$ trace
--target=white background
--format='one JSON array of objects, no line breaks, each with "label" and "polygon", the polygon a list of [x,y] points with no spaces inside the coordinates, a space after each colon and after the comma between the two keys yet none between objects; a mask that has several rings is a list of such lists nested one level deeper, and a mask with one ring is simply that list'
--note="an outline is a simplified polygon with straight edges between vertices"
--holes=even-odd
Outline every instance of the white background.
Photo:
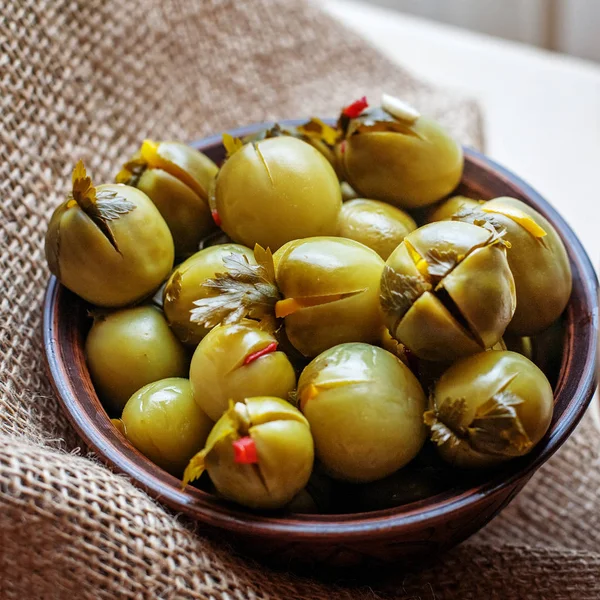
[{"label": "white background", "polygon": [[436,85],[452,89],[475,98],[480,102],[485,119],[486,153],[527,181],[558,208],[582,240],[595,266],[600,266],[600,65],[527,46],[474,33],[381,8],[346,0],[326,0],[324,5],[329,12],[362,35],[387,56],[412,71],[415,75]]},{"label": "white background", "polygon": [[374,4],[395,8],[414,15],[430,18],[489,34],[553,49],[582,57],[600,61],[600,0],[368,0]]}]

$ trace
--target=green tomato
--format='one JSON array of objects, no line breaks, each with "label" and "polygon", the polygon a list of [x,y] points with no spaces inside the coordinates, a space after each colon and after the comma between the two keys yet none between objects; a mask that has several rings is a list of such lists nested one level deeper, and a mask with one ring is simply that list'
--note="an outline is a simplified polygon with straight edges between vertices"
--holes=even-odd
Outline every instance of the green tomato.
[{"label": "green tomato", "polygon": [[218,492],[224,497],[247,507],[259,509],[275,509],[285,507],[306,485],[312,472],[314,457],[313,441],[308,423],[299,411],[286,401],[273,397],[253,397],[230,406],[215,425],[209,436],[204,449],[191,459],[184,475],[184,484],[198,478],[206,470]]},{"label": "green tomato", "polygon": [[221,221],[223,230],[234,240],[251,247],[257,243],[274,251],[290,240],[321,235],[335,235],[341,202],[341,194],[337,176],[328,161],[312,146],[294,137],[282,136],[247,144],[231,156],[221,169],[217,177],[214,193],[214,205]]},{"label": "green tomato", "polygon": [[565,332],[566,326],[564,317],[557,320],[547,329],[531,338],[531,359],[545,374],[553,386],[557,384],[561,371],[562,363],[565,358],[564,354]]},{"label": "green tomato", "polygon": [[212,428],[213,423],[194,401],[189,380],[181,378],[167,378],[147,385],[133,394],[124,407],[121,419],[126,437],[137,449],[155,463],[177,477],[181,477],[186,466],[191,458],[203,447]]},{"label": "green tomato", "polygon": [[98,306],[109,307],[125,306],[151,295],[167,277],[173,267],[174,253],[173,239],[166,223],[155,206],[144,193],[132,187],[119,184],[105,184],[93,189],[82,165],[74,171],[74,199],[67,200],[56,209],[49,224],[45,242],[45,253],[49,268],[62,284],[87,301]]},{"label": "green tomato", "polygon": [[458,217],[467,222],[486,222],[492,225],[499,231],[505,231],[504,238],[511,246],[507,255],[509,265],[514,277],[517,302],[516,311],[508,327],[510,333],[520,336],[530,336],[545,330],[559,317],[566,307],[571,294],[572,284],[572,276],[568,255],[560,237],[550,222],[534,209],[523,202],[513,198],[503,197],[486,202],[466,215]]},{"label": "green tomato", "polygon": [[275,268],[277,285],[284,298],[276,304],[276,315],[284,319],[287,336],[296,349],[306,356],[313,356],[340,343],[356,341],[373,342],[378,340],[382,323],[378,299],[379,283],[384,264],[382,260],[374,251],[355,241],[342,238],[317,237],[293,241],[280,248],[273,257]]},{"label": "green tomato", "polygon": [[444,488],[445,481],[443,472],[439,469],[428,467],[423,468],[413,467],[411,464],[387,477],[378,481],[359,485],[354,485],[348,490],[348,494],[353,512],[359,512],[389,509],[425,499],[441,492]]},{"label": "green tomato", "polygon": [[405,212],[393,206],[379,201],[364,199],[355,199],[344,203],[341,210],[338,233],[342,237],[352,239],[367,246],[379,254],[382,259],[386,260],[393,251],[403,240],[406,235],[417,228],[415,221]]},{"label": "green tomato", "polygon": [[340,485],[325,474],[315,465],[307,485],[298,493],[286,507],[287,511],[294,513],[304,514],[331,513],[336,507],[336,488]]},{"label": "green tomato", "polygon": [[209,328],[190,320],[191,312],[195,307],[194,302],[207,297],[210,293],[201,285],[219,273],[224,273],[228,271],[224,260],[233,255],[244,256],[250,264],[255,264],[253,252],[249,249],[243,246],[235,244],[221,244],[206,248],[198,252],[179,265],[171,274],[164,291],[163,307],[168,321],[173,331],[182,342],[191,345],[197,345],[208,332]]},{"label": "green tomato", "polygon": [[85,347],[86,358],[91,377],[99,397],[109,409],[120,412],[133,393],[145,385],[160,379],[187,376],[189,365],[187,353],[182,345],[170,329],[161,311],[152,306],[141,306],[132,308],[124,309],[96,317],[87,337]]},{"label": "green tomato", "polygon": [[441,221],[451,219],[465,209],[475,209],[480,206],[480,202],[476,200],[463,196],[458,195],[449,198],[434,206],[428,212],[426,218],[426,223]]},{"label": "green tomato", "polygon": [[[412,367],[414,372],[422,386],[424,390],[431,391],[437,381],[452,365],[453,361],[431,361],[413,358],[410,363],[405,363]],[[504,350],[508,350],[502,338],[501,340],[485,351]]]},{"label": "green tomato", "polygon": [[426,413],[425,420],[430,429],[432,440],[437,444],[440,456],[454,466],[465,468],[485,468],[528,453],[538,444],[549,428],[553,412],[553,394],[551,386],[542,371],[524,356],[510,351],[491,351],[470,356],[456,363],[446,371],[438,381],[433,392],[431,410]]},{"label": "green tomato", "polygon": [[401,208],[419,208],[436,202],[453,191],[461,180],[464,160],[461,146],[434,120],[415,114],[409,117],[397,116],[386,110],[385,106],[364,110],[358,117],[347,118],[343,113],[340,122],[345,138],[339,146],[338,156],[343,177],[362,197],[376,199],[391,203]]},{"label": "green tomato", "polygon": [[215,421],[227,410],[230,400],[237,402],[249,397],[266,395],[287,398],[296,387],[296,378],[294,370],[286,355],[277,349],[278,342],[274,336],[252,324],[241,323],[216,327],[198,344],[193,356],[190,369],[190,378],[194,392],[194,397],[199,406]]},{"label": "green tomato", "polygon": [[508,265],[505,249],[495,232],[471,224],[449,221],[442,221],[426,225],[409,234],[388,259],[381,281],[381,303],[387,326],[393,336],[421,359],[435,361],[450,361],[491,347],[500,340],[515,311],[516,301],[514,280]]},{"label": "green tomato", "polygon": [[117,182],[135,186],[146,194],[158,208],[173,236],[176,256],[188,256],[196,251],[201,240],[216,229],[208,202],[208,193],[218,171],[216,164],[204,154],[184,144],[176,142],[155,142],[145,140],[141,148],[123,168],[116,177]]},{"label": "green tomato", "polygon": [[348,343],[331,348],[314,359],[303,372],[299,380],[298,393],[301,409],[309,422],[315,443],[316,454],[329,474],[336,479],[353,482],[369,482],[388,476],[408,463],[417,455],[424,443],[426,434],[423,422],[426,400],[422,388],[410,370],[397,358],[381,348],[361,343]]},{"label": "green tomato", "polygon": [[317,118],[312,118],[308,121],[298,126],[284,125],[277,123],[271,127],[254,134],[242,138],[242,144],[254,143],[271,138],[283,136],[291,136],[299,139],[311,145],[324,156],[334,169],[337,175],[338,171],[337,159],[335,152],[335,145],[338,135],[338,131]]},{"label": "green tomato", "polygon": [[504,338],[506,345],[505,349],[518,353],[533,361],[533,346],[531,337],[524,337],[507,334]]}]

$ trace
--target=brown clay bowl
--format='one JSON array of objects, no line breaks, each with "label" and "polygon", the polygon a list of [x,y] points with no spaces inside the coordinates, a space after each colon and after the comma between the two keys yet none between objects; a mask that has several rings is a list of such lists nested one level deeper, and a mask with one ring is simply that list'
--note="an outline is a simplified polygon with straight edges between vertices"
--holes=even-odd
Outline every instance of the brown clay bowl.
[{"label": "brown clay bowl", "polygon": [[[430,555],[455,545],[482,527],[505,507],[536,471],[567,439],[585,412],[595,389],[597,282],[595,272],[580,242],[562,217],[536,192],[519,178],[477,152],[465,149],[466,162],[461,191],[477,198],[512,196],[531,204],[552,223],[561,235],[569,252],[573,274],[573,293],[565,315],[565,331],[561,364],[556,374],[554,418],[549,433],[530,455],[506,465],[502,470],[491,473],[473,486],[458,485],[430,498],[396,508],[364,513],[332,515],[298,515],[264,514],[247,511],[191,486],[181,491],[179,481],[152,463],[129,444],[111,423],[95,392],[85,363],[84,342],[89,323],[85,303],[63,287],[52,277],[48,285],[44,306],[43,334],[49,376],[66,413],[85,442],[114,470],[127,474],[134,483],[163,504],[196,520],[255,556],[262,556],[281,565],[300,565],[310,563],[324,567],[380,565]],[[192,144],[218,162],[225,156],[219,135]],[[242,136],[259,130],[265,125],[255,125],[234,131],[233,135]]]}]

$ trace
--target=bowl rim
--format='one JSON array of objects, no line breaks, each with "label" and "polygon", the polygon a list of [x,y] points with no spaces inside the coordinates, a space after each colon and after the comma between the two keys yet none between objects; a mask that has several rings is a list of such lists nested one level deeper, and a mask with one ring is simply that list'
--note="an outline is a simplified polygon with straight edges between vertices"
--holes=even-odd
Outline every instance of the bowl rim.
[{"label": "bowl rim", "polygon": [[[201,522],[237,533],[247,533],[250,526],[253,534],[265,537],[293,534],[297,539],[335,537],[335,541],[364,538],[376,533],[392,537],[417,523],[426,527],[445,521],[450,513],[467,509],[483,498],[511,488],[526,480],[559,449],[581,420],[593,396],[596,386],[596,368],[598,301],[598,282],[594,268],[582,244],[565,220],[544,198],[522,179],[476,150],[464,147],[465,161],[493,177],[503,179],[504,184],[514,189],[516,197],[524,198],[555,226],[565,243],[573,270],[580,274],[585,305],[589,310],[580,326],[588,328],[585,364],[570,372],[578,384],[559,421],[535,452],[509,470],[502,470],[481,484],[472,487],[458,495],[449,493],[400,507],[369,512],[334,515],[287,515],[283,517],[266,515],[235,507],[191,486],[181,490],[178,479],[164,472],[131,446],[112,425],[107,414],[85,408],[70,384],[69,374],[73,372],[72,366],[65,364],[56,333],[56,326],[60,294],[66,292],[55,277],[51,275],[44,298],[42,327],[46,368],[51,384],[71,423],[89,447],[96,451],[101,460],[115,471],[128,475],[132,482],[160,502]],[[230,130],[230,134],[240,137],[258,132],[273,123],[265,122]],[[221,143],[221,135],[214,135],[189,144],[201,151]],[[575,340],[572,335],[560,369],[563,374],[571,356]],[[284,125],[294,125],[305,121],[296,119],[277,121]],[[554,394],[559,395],[565,381],[559,381]]]}]

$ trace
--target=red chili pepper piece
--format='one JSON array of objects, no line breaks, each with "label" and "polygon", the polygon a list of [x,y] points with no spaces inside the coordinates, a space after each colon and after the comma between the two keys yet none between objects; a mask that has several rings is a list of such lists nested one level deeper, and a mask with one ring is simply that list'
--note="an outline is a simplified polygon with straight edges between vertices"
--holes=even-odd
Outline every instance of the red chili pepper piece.
[{"label": "red chili pepper piece", "polygon": [[347,144],[346,140],[343,140],[340,145],[340,150],[341,154],[344,154],[346,150],[346,144]]},{"label": "red chili pepper piece", "polygon": [[276,351],[279,343],[275,341],[271,343],[264,348],[248,355],[244,360],[243,365],[247,365],[259,358],[265,355]]},{"label": "red chili pepper piece", "polygon": [[217,211],[216,210],[212,210],[211,213],[213,219],[216,225],[220,227],[222,223],[221,219]]},{"label": "red chili pepper piece", "polygon": [[258,461],[257,449],[254,441],[251,437],[247,436],[233,442],[232,443],[234,451],[234,462],[241,464],[256,464]]},{"label": "red chili pepper piece", "polygon": [[350,118],[355,118],[359,116],[365,108],[369,107],[366,96],[363,97],[344,108],[342,112],[346,116]]}]

